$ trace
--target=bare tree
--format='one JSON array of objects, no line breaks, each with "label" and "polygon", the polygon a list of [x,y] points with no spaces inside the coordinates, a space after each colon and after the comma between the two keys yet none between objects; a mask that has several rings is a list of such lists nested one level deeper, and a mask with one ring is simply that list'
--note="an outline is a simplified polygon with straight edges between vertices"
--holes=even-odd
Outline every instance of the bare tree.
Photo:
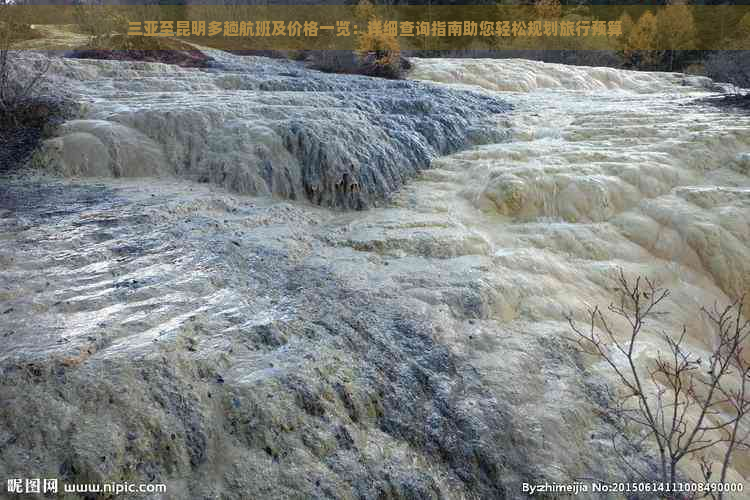
[{"label": "bare tree", "polygon": [[14,0],[0,0],[0,6],[5,14],[0,22],[0,114],[7,118],[13,119],[12,112],[20,102],[32,96],[50,67],[50,60],[46,59],[34,69],[22,75],[19,69],[19,52],[13,49],[13,45],[25,26],[21,19],[15,18]]},{"label": "bare tree", "polygon": [[[600,359],[613,371],[619,384],[619,394],[607,410],[609,416],[624,424],[621,437],[632,447],[639,448],[646,442],[654,442],[658,451],[658,479],[664,483],[674,483],[679,474],[678,466],[685,457],[693,455],[700,461],[705,481],[715,478],[714,464],[704,457],[708,450],[721,445],[726,446],[718,471],[718,481],[724,483],[735,450],[742,448],[750,449],[750,432],[743,432],[741,424],[750,410],[750,365],[742,349],[750,336],[750,322],[743,317],[743,298],[723,308],[700,309],[713,329],[710,333],[712,344],[709,358],[704,360],[688,350],[685,344],[686,330],[684,326],[678,335],[661,334],[666,343],[666,352],[659,352],[654,366],[639,365],[635,350],[636,342],[652,320],[666,313],[660,309],[670,291],[641,276],[629,281],[621,269],[616,279],[618,300],[604,311],[597,306],[587,308],[588,322],[586,328],[580,327],[570,314],[567,318],[579,349]],[[624,341],[614,328],[614,318],[624,319],[628,327]],[[723,499],[724,492],[705,492],[714,499]],[[644,471],[634,470],[643,480],[651,480]],[[630,433],[634,426],[640,433]]]}]

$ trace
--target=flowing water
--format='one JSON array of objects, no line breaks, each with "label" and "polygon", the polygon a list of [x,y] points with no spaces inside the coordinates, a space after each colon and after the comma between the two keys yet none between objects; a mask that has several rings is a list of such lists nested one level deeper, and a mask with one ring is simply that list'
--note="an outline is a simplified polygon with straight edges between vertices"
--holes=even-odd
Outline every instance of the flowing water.
[{"label": "flowing water", "polygon": [[[147,351],[151,341],[164,335],[179,335],[197,314],[208,330],[230,332],[292,318],[309,305],[288,288],[274,289],[274,279],[256,276],[259,255],[325,269],[327,278],[297,285],[326,297],[326,283],[334,282],[429,319],[436,342],[464,361],[492,400],[505,402],[518,448],[529,450],[540,476],[567,481],[593,471],[611,471],[608,427],[595,415],[596,389],[608,377],[606,368],[565,348],[567,312],[585,321],[584,306],[612,301],[615,271],[652,277],[672,291],[665,315],[637,343],[637,356],[647,367],[665,346],[658,333],[688,327],[688,348],[704,355],[712,343],[699,307],[738,298],[750,285],[750,117],[695,102],[716,90],[708,79],[683,75],[563,66],[520,60],[415,60],[411,79],[438,83],[372,83],[367,79],[322,75],[291,64],[216,54],[224,68],[216,71],[180,70],[156,64],[72,61],[58,62],[54,70],[69,91],[86,102],[85,118],[64,124],[59,137],[49,141],[38,163],[67,178],[65,190],[50,180],[68,211],[10,208],[2,243],[6,298],[15,308],[7,317],[18,328],[3,358],[46,356],[63,336],[83,353],[80,329],[93,336],[94,324],[112,325],[86,357],[115,358],[125,351]],[[259,355],[248,354],[228,363],[225,379],[253,385],[279,375],[258,369]],[[431,461],[394,445],[399,452],[370,451],[373,461]],[[22,317],[31,311],[52,331],[31,341]],[[750,477],[750,455],[739,450],[730,478]],[[11,247],[24,230],[33,262],[24,262]],[[471,413],[477,399],[468,398],[461,408]],[[30,299],[28,289],[39,286],[46,291]],[[212,335],[209,353],[224,341]],[[282,345],[273,356],[292,356]],[[83,189],[89,202],[73,195]],[[52,301],[69,305],[55,311]],[[340,207],[371,209],[341,212]]]},{"label": "flowing water", "polygon": [[[486,254],[492,257],[491,273],[514,285],[497,317],[510,329],[545,332],[568,311],[581,311],[583,304],[606,306],[612,298],[612,271],[621,267],[631,278],[640,275],[655,278],[673,293],[666,308],[672,313],[641,337],[636,350],[643,366],[653,367],[657,351],[667,349],[659,335],[662,330],[678,334],[682,324],[687,325],[689,349],[706,359],[714,337],[699,313],[700,306],[739,299],[750,287],[750,116],[722,111],[694,103],[712,84],[703,78],[661,73],[640,73],[601,68],[579,68],[526,61],[419,60],[413,77],[457,85],[475,85],[501,94],[514,105],[514,113],[501,122],[512,130],[509,142],[478,147],[440,160],[401,196],[400,202],[421,212],[447,213],[487,241]],[[750,473],[750,456],[744,450],[735,457],[738,471],[745,479]]]}]

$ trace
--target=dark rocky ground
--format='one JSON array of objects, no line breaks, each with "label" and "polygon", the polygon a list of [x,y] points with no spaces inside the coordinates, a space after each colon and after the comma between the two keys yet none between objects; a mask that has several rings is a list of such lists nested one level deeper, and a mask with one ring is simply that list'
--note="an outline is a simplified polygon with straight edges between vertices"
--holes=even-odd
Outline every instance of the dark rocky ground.
[{"label": "dark rocky ground", "polygon": [[213,59],[205,53],[186,43],[176,40],[164,40],[152,41],[151,46],[158,45],[164,48],[158,49],[142,50],[126,46],[124,38],[118,35],[109,40],[111,47],[107,49],[84,47],[66,52],[66,57],[74,58],[131,61],[156,62],[184,67],[199,68],[206,68],[212,65]]},{"label": "dark rocky ground", "polygon": [[8,173],[25,164],[44,138],[48,137],[55,127],[75,115],[76,105],[71,101],[61,98],[35,97],[21,100],[11,108],[0,112],[0,142],[3,146],[0,150],[0,174]]},{"label": "dark rocky ground", "polygon": [[[313,236],[317,222],[293,206],[261,204],[198,192],[188,202],[176,191],[115,191],[99,185],[70,186],[12,181],[0,186],[0,220],[4,236],[16,236],[12,244],[0,244],[0,257],[6,270],[0,283],[4,304],[3,349],[0,353],[0,470],[9,477],[30,474],[73,482],[135,481],[168,483],[168,498],[406,498],[514,498],[521,478],[535,476],[533,460],[520,445],[507,405],[483,388],[482,379],[472,367],[435,340],[436,322],[390,291],[351,286],[318,257],[326,252],[299,250],[320,245]],[[18,273],[26,274],[25,285],[19,288]]]},{"label": "dark rocky ground", "polygon": [[719,108],[744,112],[750,112],[750,93],[748,94],[733,94],[711,97],[700,100],[701,103],[705,103]]}]

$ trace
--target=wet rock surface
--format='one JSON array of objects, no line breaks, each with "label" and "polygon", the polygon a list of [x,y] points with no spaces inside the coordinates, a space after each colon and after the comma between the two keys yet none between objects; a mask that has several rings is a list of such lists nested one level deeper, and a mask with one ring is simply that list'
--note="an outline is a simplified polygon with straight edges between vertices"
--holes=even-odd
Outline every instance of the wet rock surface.
[{"label": "wet rock surface", "polygon": [[145,189],[138,185],[96,186],[7,182],[0,189],[3,314],[0,393],[3,436],[0,469],[8,478],[31,473],[72,482],[142,481],[167,483],[170,498],[457,498],[463,493],[489,498],[513,497],[520,478],[535,474],[533,461],[519,444],[507,403],[487,391],[476,371],[436,338],[440,327],[418,301],[407,300],[391,286],[371,288],[349,281],[322,256],[342,253],[316,236],[329,217],[286,204],[236,197],[197,186],[186,198],[184,184]]},{"label": "wet rock surface", "polygon": [[[351,153],[339,147],[378,121],[374,110],[361,116],[334,112],[348,98],[361,108],[375,105],[330,88],[332,75],[321,77],[321,92],[296,90],[296,65],[269,72],[265,61],[251,78],[231,67],[253,63],[216,55],[225,67],[206,72],[118,62],[60,62],[60,81],[89,101],[90,116],[64,124],[46,167],[70,179],[24,177],[3,183],[0,192],[1,381],[0,386],[0,472],[97,481],[166,482],[169,498],[522,498],[519,483],[525,480],[570,482],[578,478],[630,479],[611,442],[618,431],[602,414],[609,371],[570,349],[566,312],[583,321],[585,303],[606,306],[612,297],[612,274],[622,267],[628,275],[647,274],[672,290],[669,315],[660,316],[636,347],[643,370],[653,365],[664,342],[658,333],[686,327],[690,351],[704,353],[711,340],[695,312],[703,305],[730,300],[748,286],[750,129],[746,117],[693,103],[707,94],[704,80],[689,83],[679,75],[574,68],[521,61],[492,62],[483,70],[479,61],[415,61],[415,76],[446,81],[445,96],[513,103],[513,113],[486,114],[483,127],[468,126],[461,134],[482,145],[436,159],[383,206],[364,211],[333,210],[310,202],[306,196],[244,196],[235,184],[211,177],[210,160],[238,166],[261,144],[277,165],[297,158],[275,132],[255,131],[245,109],[256,109],[263,127],[291,130],[288,107],[327,134],[341,136],[304,154],[319,163]],[[422,117],[418,91],[417,108],[394,120],[401,127],[388,144],[411,144],[413,116]],[[747,457],[739,457],[729,474],[733,482],[747,477]],[[185,158],[207,148],[215,152],[188,169]],[[624,459],[650,470],[642,450]],[[226,125],[235,108],[241,117],[232,133]],[[194,93],[199,107],[179,111]],[[466,84],[511,91],[492,93]],[[274,90],[254,88],[264,78]],[[317,105],[304,108],[304,95]]]},{"label": "wet rock surface", "polygon": [[[362,209],[382,203],[418,172],[428,167],[432,158],[470,145],[489,116],[508,111],[511,107],[499,99],[480,92],[457,91],[425,83],[327,74],[307,69],[299,63],[233,55],[212,50],[212,69],[179,69],[164,64],[57,59],[50,73],[55,84],[69,89],[90,104],[81,120],[69,122],[38,156],[37,164],[67,175],[127,177],[150,175],[175,175],[199,182],[209,182],[242,194],[272,194],[335,208]],[[131,153],[141,150],[154,151],[144,158]]]}]

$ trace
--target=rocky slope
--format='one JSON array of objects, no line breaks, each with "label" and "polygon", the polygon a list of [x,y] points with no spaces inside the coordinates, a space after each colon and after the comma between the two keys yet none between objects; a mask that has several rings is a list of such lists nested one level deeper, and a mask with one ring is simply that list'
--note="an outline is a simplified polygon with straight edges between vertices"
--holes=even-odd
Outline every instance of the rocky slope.
[{"label": "rocky slope", "polygon": [[[220,66],[210,71],[111,61],[57,61],[56,84],[84,103],[81,117],[64,125],[37,159],[37,166],[63,177],[24,175],[0,184],[0,295],[1,299],[0,472],[7,477],[59,477],[68,482],[165,482],[168,498],[522,498],[521,481],[627,478],[627,469],[610,447],[617,430],[598,413],[605,401],[606,370],[569,348],[564,313],[610,299],[613,270],[655,275],[674,291],[673,313],[655,326],[668,330],[689,323],[691,349],[704,350],[709,341],[694,314],[698,305],[733,297],[747,285],[749,233],[747,152],[750,148],[747,118],[685,104],[706,94],[706,83],[677,75],[574,68],[523,61],[417,61],[413,77],[449,83],[394,82],[319,74],[294,64],[215,53]],[[637,347],[646,367],[661,345],[654,334]],[[747,477],[750,458],[739,455],[731,479]],[[628,457],[629,464],[649,468],[648,459],[640,454]]]},{"label": "rocky slope", "polygon": [[433,156],[452,152],[472,141],[497,139],[497,135],[485,132],[484,118],[508,110],[509,106],[487,94],[453,91],[442,87],[407,81],[389,81],[353,76],[337,76],[307,70],[292,62],[252,57],[239,58],[214,50],[215,68],[211,71],[196,71],[155,63],[126,63],[57,59],[52,70],[55,85],[83,98],[87,104],[83,119],[68,122],[40,156],[40,163],[65,175],[91,175],[121,177],[171,174],[199,182],[210,182],[242,194],[273,194],[290,199],[305,199],[324,206],[363,209],[383,201],[428,164]]},{"label": "rocky slope", "polygon": [[[475,370],[434,338],[440,327],[418,301],[406,299],[394,284],[373,287],[350,281],[331,259],[354,265],[362,258],[350,249],[330,249],[319,230],[328,217],[285,203],[238,198],[200,186],[154,183],[148,188],[131,183],[102,186],[20,183],[3,186],[3,320],[2,380],[0,384],[3,474],[10,476],[60,477],[71,482],[167,482],[169,498],[429,498],[473,493],[486,497],[502,496],[532,461],[516,443],[507,403],[487,392]],[[467,303],[466,314],[473,317],[479,304]]]},{"label": "rocky slope", "polygon": [[[111,177],[103,184],[21,179],[4,183],[1,190],[3,288],[2,413],[2,472],[9,477],[30,474],[76,482],[167,482],[169,498],[416,498],[502,495],[532,468],[516,440],[507,405],[485,390],[475,370],[434,338],[440,326],[418,300],[405,300],[398,283],[375,285],[353,282],[336,260],[360,268],[360,253],[331,241],[337,215],[306,204],[292,205],[268,198],[246,198],[224,191],[275,195],[332,207],[363,208],[386,200],[435,156],[500,134],[478,128],[488,116],[510,109],[498,98],[424,84],[327,75],[282,62],[215,54],[221,65],[211,71],[184,70],[158,64],[56,59],[51,69],[55,85],[82,102],[81,118],[66,122],[35,159],[36,166],[66,176]],[[456,233],[454,246],[440,251],[459,254],[477,242]],[[187,178],[197,182],[125,180],[143,175]],[[468,300],[466,314],[473,316],[478,305]]]}]

